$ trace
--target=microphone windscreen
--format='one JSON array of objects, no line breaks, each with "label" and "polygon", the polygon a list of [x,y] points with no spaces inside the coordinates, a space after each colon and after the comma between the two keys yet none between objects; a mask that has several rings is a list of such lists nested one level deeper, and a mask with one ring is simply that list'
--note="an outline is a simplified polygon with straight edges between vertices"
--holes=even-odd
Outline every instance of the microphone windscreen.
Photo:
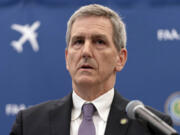
[{"label": "microphone windscreen", "polygon": [[129,102],[126,107],[126,110],[128,117],[132,119],[136,119],[135,116],[135,112],[138,107],[144,107],[144,105],[141,101],[137,100],[133,100]]}]

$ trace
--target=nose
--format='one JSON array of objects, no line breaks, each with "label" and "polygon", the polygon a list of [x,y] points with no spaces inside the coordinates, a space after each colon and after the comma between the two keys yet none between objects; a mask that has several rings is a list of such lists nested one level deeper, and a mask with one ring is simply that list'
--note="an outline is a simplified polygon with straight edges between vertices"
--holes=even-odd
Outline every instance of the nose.
[{"label": "nose", "polygon": [[85,43],[82,49],[82,57],[89,58],[87,57],[92,57],[92,53],[93,49],[92,51],[92,45],[90,41],[85,41]]}]

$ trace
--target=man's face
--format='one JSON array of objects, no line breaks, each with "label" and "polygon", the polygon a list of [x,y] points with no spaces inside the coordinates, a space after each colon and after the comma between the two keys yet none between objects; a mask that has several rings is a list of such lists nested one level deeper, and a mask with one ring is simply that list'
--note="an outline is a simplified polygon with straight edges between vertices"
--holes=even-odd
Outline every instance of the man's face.
[{"label": "man's face", "polygon": [[[104,86],[115,82],[115,78],[116,72],[121,70],[123,68],[124,64],[122,60],[123,59],[121,55],[123,55],[124,53],[122,54],[118,52],[113,42],[112,36],[113,34],[112,25],[110,21],[106,18],[102,17],[89,16],[91,17],[82,17],[77,19],[74,23],[72,27],[71,35],[69,44],[65,54],[66,54],[66,67],[70,74],[71,75],[73,84],[78,85],[84,85],[89,86],[99,84]],[[125,57],[126,57],[126,51],[124,48],[125,52]]]}]

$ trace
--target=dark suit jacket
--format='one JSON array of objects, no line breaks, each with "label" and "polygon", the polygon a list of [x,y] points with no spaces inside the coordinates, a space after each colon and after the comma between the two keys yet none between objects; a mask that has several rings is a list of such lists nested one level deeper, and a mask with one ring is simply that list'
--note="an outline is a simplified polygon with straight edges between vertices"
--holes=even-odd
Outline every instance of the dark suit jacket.
[{"label": "dark suit jacket", "polygon": [[[69,95],[60,100],[50,101],[35,106],[19,112],[16,119],[11,132],[10,135],[69,135],[70,133],[71,109],[72,111],[72,97],[70,93]],[[105,131],[105,135],[161,135],[161,133],[160,133],[151,126],[146,123],[142,121],[132,120],[128,118],[125,109],[129,101],[120,96],[116,90],[115,93],[113,101],[108,119],[107,124]],[[170,117],[155,110],[151,108],[148,108],[152,111],[162,119],[168,123],[168,124],[172,125],[172,122]],[[124,118],[128,120],[127,123],[121,123],[120,121]]]}]

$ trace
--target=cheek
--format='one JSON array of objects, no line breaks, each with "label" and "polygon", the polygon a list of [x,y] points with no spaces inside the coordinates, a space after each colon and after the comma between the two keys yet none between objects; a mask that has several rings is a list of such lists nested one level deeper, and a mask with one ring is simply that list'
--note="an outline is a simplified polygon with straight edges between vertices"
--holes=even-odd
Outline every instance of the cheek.
[{"label": "cheek", "polygon": [[68,59],[69,69],[72,69],[73,64],[74,66],[73,62],[74,60],[72,56],[68,56],[70,57]]},{"label": "cheek", "polygon": [[115,55],[114,55],[111,53],[106,53],[108,54],[101,55],[101,59],[99,60],[99,64],[100,68],[110,70],[114,70],[114,69],[116,65],[116,59]]},{"label": "cheek", "polygon": [[73,68],[74,70],[77,63],[78,56],[77,53],[73,52],[70,52],[68,58],[68,60],[69,68],[73,70]]}]

